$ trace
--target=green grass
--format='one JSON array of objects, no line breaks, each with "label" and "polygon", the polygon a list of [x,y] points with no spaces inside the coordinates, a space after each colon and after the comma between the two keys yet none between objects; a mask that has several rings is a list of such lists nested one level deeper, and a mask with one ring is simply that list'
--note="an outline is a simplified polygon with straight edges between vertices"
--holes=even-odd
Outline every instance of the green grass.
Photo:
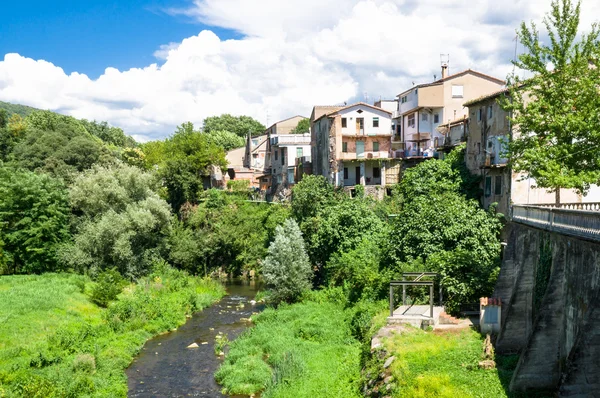
[{"label": "green grass", "polygon": [[478,363],[482,358],[482,352],[483,342],[480,334],[472,330],[468,330],[445,332],[426,332],[419,329],[411,329],[385,340],[384,345],[389,354],[396,357],[390,368],[396,384],[392,396],[405,398],[418,397],[483,397],[487,398],[507,396],[499,376],[497,369],[484,370],[478,367]]},{"label": "green grass", "polygon": [[286,397],[341,397],[346,398],[359,397],[360,367],[360,343],[352,337],[349,319],[352,313],[344,309],[342,304],[325,301],[307,301],[297,304],[281,306],[277,309],[268,309],[255,317],[256,326],[248,330],[230,345],[230,350],[223,364],[216,374],[217,381],[223,385],[225,392],[231,394],[250,394],[262,391],[261,398]]},{"label": "green grass", "polygon": [[222,296],[225,291],[218,282],[195,278],[162,265],[150,276],[125,288],[119,299],[103,309],[90,302],[89,297],[92,282],[84,276],[69,274],[48,274],[36,276],[0,276],[0,397],[125,397],[127,393],[125,370],[146,340],[157,334],[184,324],[186,316],[207,306]]}]

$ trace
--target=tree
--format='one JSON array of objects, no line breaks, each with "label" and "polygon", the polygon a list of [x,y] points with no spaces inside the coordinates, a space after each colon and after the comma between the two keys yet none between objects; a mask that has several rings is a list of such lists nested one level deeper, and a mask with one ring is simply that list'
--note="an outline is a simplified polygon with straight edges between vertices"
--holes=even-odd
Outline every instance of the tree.
[{"label": "tree", "polygon": [[264,261],[262,270],[264,279],[267,286],[272,289],[272,294],[271,298],[276,302],[292,302],[298,299],[303,291],[310,289],[311,285],[310,281],[312,273],[310,263],[305,250],[304,241],[300,230],[296,222],[291,219],[287,219],[283,225],[276,228],[275,239],[269,247],[267,256]]},{"label": "tree", "polygon": [[59,245],[68,238],[69,209],[67,192],[64,186],[58,181],[47,175],[0,166],[0,242],[4,242],[1,248],[5,270],[9,273],[38,273],[54,271],[58,270],[56,253]]},{"label": "tree", "polygon": [[523,22],[518,34],[525,51],[514,63],[516,67],[534,76],[523,81],[517,74],[510,75],[508,96],[501,100],[502,107],[511,113],[514,130],[512,140],[508,145],[509,161],[515,171],[524,173],[525,177],[535,179],[537,186],[556,192],[556,201],[560,203],[560,188],[570,188],[585,194],[591,185],[600,181],[600,97],[599,93],[600,77],[600,50],[598,24],[593,24],[589,32],[578,37],[580,17],[580,1],[575,6],[571,0],[553,0],[551,11],[543,20],[549,38],[547,44],[543,43],[535,24],[527,25]]},{"label": "tree", "polygon": [[329,205],[334,199],[334,188],[323,176],[305,175],[300,182],[293,187],[292,192],[292,213],[297,222],[301,223],[306,220],[317,215],[318,212]]},{"label": "tree", "polygon": [[110,167],[96,167],[81,174],[75,181],[70,191],[71,203],[74,213],[79,216],[75,223],[75,233],[72,242],[63,246],[60,251],[60,258],[64,264],[78,271],[88,271],[94,274],[114,267],[123,275],[129,278],[136,278],[149,272],[154,261],[161,258],[164,253],[165,241],[170,232],[171,213],[168,204],[153,191],[154,181],[152,176],[132,166],[121,165]]},{"label": "tree", "polygon": [[245,138],[228,131],[221,131],[217,130],[215,131],[211,131],[205,135],[207,136],[208,142],[222,148],[226,151],[236,148],[244,147],[246,141]]},{"label": "tree", "polygon": [[415,167],[410,168],[405,171],[401,181],[396,189],[402,196],[404,200],[409,200],[418,196],[425,195],[441,194],[447,192],[458,192],[461,184],[459,173],[455,170],[453,170],[450,162],[435,160],[423,162]]},{"label": "tree", "polygon": [[204,119],[202,131],[206,133],[210,133],[216,131],[227,131],[235,134],[241,137],[246,137],[249,133],[253,136],[255,136],[263,134],[265,130],[265,126],[251,117],[247,116],[233,116],[229,114],[222,114],[224,115],[208,117]]},{"label": "tree", "polygon": [[310,120],[306,118],[300,120],[297,125],[291,132],[293,134],[302,134],[309,133],[310,131]]},{"label": "tree", "polygon": [[109,126],[107,122],[102,122],[90,121],[83,119],[79,121],[89,133],[99,138],[106,143],[114,145],[121,148],[132,147],[136,147],[137,145],[136,141],[131,137],[125,134],[121,128]]},{"label": "tree", "polygon": [[6,110],[4,109],[0,109],[0,129],[3,129],[7,127],[8,123],[8,114]]}]

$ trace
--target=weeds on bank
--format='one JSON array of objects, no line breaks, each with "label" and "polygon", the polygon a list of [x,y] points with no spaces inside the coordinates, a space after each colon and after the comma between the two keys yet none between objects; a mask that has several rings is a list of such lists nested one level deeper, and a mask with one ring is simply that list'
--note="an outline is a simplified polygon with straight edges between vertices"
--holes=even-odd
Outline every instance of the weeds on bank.
[{"label": "weeds on bank", "polygon": [[5,276],[0,278],[0,396],[57,397],[99,396],[106,397],[125,397],[127,393],[125,370],[147,339],[161,332],[169,330],[185,322],[185,317],[205,307],[222,296],[224,291],[220,284],[210,280],[194,278],[163,264],[151,275],[125,288],[116,301],[112,302],[104,309],[91,302],[89,297],[95,285],[85,276],[69,274],[49,274],[34,276]]},{"label": "weeds on bank", "polygon": [[304,302],[291,305],[282,305],[276,309],[269,308],[254,318],[256,325],[230,344],[230,350],[223,365],[216,374],[216,379],[224,388],[224,392],[231,394],[251,394],[262,390],[262,398],[281,397],[359,397],[358,386],[360,375],[360,343],[352,336],[351,321],[353,313],[344,309],[344,305],[325,296],[328,292],[305,298]]}]

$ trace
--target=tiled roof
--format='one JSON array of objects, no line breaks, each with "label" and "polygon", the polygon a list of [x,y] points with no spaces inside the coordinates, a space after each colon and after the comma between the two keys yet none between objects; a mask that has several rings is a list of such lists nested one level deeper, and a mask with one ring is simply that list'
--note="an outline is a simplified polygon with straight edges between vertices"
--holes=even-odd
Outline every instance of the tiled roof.
[{"label": "tiled roof", "polygon": [[475,99],[469,101],[463,104],[463,106],[467,107],[486,100],[498,97],[500,95],[508,92],[508,91],[507,87],[503,89],[499,90],[485,95]]},{"label": "tiled roof", "polygon": [[492,80],[496,82],[501,84],[505,84],[505,81],[494,77],[471,69],[468,69],[463,71],[446,77],[435,81],[430,83],[422,84],[417,85],[410,88],[401,93],[396,97],[398,97],[416,88],[431,86],[440,84],[446,81],[468,74],[473,74],[486,79]]},{"label": "tiled roof", "polygon": [[352,107],[359,106],[364,106],[377,110],[387,113],[391,115],[392,113],[382,108],[362,102],[358,102],[350,105],[345,106],[339,109],[328,114],[329,115],[335,113],[337,113],[343,110],[348,109]]}]

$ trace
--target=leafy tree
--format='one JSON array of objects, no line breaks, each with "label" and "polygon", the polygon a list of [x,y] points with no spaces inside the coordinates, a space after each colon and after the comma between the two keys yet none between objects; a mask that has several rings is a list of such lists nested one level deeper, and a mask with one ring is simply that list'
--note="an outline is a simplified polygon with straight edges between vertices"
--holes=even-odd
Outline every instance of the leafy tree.
[{"label": "leafy tree", "polygon": [[544,43],[535,24],[522,24],[519,31],[519,38],[525,50],[514,63],[516,67],[533,75],[525,81],[515,74],[510,77],[509,95],[501,101],[502,107],[512,113],[512,123],[516,131],[508,147],[509,160],[514,170],[525,173],[526,178],[534,178],[539,187],[546,188],[556,193],[556,201],[560,203],[560,188],[573,188],[583,193],[600,180],[600,119],[599,115],[600,103],[598,88],[600,81],[600,50],[598,24],[593,24],[589,32],[578,37],[580,18],[580,1],[575,4],[570,0],[554,0],[551,5],[552,9],[543,20],[549,39]]},{"label": "leafy tree", "polygon": [[459,175],[457,171],[452,169],[451,163],[437,160],[422,162],[418,166],[407,169],[404,173],[401,181],[396,188],[397,192],[402,195],[404,201],[406,201],[421,195],[430,195],[439,194],[447,192],[458,192],[461,183]]},{"label": "leafy tree", "polygon": [[176,212],[186,202],[197,203],[199,193],[204,189],[203,178],[209,177],[209,166],[215,166],[225,169],[227,165],[224,149],[210,142],[206,134],[195,131],[192,123],[187,122],[178,127],[175,134],[160,144],[144,144],[143,149],[147,154],[147,167],[156,167],[167,191],[168,201]]},{"label": "leafy tree", "polygon": [[387,232],[387,226],[375,213],[369,200],[353,199],[345,199],[323,210],[316,218],[315,223],[316,227],[311,237],[309,252],[312,262],[320,267],[326,264],[334,253],[353,250],[365,239],[380,243]]},{"label": "leafy tree", "polygon": [[74,182],[70,192],[72,206],[75,214],[81,215],[77,221],[73,242],[65,245],[59,253],[63,263],[79,271],[91,271],[92,274],[115,267],[123,275],[133,279],[150,271],[153,262],[164,255],[165,240],[170,230],[171,213],[168,204],[153,191],[154,181],[152,176],[134,167],[123,165],[110,167],[96,167],[81,174]]},{"label": "leafy tree", "polygon": [[214,116],[205,118],[203,124],[203,132],[210,133],[217,131],[226,131],[231,132],[241,137],[246,137],[249,133],[253,136],[263,134],[265,130],[265,126],[251,117],[247,116],[233,116],[229,114],[224,114],[220,116]]},{"label": "leafy tree", "polygon": [[317,215],[318,212],[333,202],[335,193],[333,188],[323,176],[305,175],[300,182],[293,187],[292,192],[292,213],[297,222],[301,223],[306,220]]},{"label": "leafy tree", "polygon": [[68,230],[69,212],[67,191],[61,183],[47,175],[0,166],[0,241],[3,241],[3,260],[7,273],[38,273],[58,270],[56,252],[59,245],[68,238]]},{"label": "leafy tree", "polygon": [[0,129],[3,129],[7,127],[8,123],[8,114],[6,110],[4,109],[0,109]]},{"label": "leafy tree", "polygon": [[107,307],[110,301],[115,300],[122,291],[123,288],[127,283],[116,269],[109,269],[99,273],[96,279],[96,284],[93,286],[90,297],[91,301],[102,307]]},{"label": "leafy tree", "polygon": [[310,131],[310,120],[306,118],[301,120],[300,120],[297,125],[291,132],[293,134],[302,134],[309,133]]},{"label": "leafy tree", "polygon": [[460,178],[460,184],[459,193],[463,195],[468,199],[474,199],[479,200],[482,194],[482,191],[480,187],[481,176],[472,174],[466,165],[465,160],[466,144],[462,144],[450,152],[444,161],[449,164],[451,168],[457,172]]},{"label": "leafy tree", "polygon": [[210,131],[207,135],[208,142],[222,148],[226,151],[236,148],[243,147],[245,144],[246,140],[242,137],[232,132],[226,131],[220,131]]},{"label": "leafy tree", "polygon": [[121,128],[109,126],[107,122],[97,122],[83,119],[79,121],[89,133],[99,138],[106,143],[114,145],[118,147],[126,148],[127,147],[136,147],[137,145],[136,141],[131,137],[125,134]]},{"label": "leafy tree", "polygon": [[310,282],[312,273],[301,232],[296,222],[289,218],[283,225],[276,228],[275,239],[269,247],[267,256],[264,261],[262,270],[264,279],[267,286],[272,289],[272,299],[276,302],[291,302],[296,301],[305,290],[309,290],[311,286]]}]

